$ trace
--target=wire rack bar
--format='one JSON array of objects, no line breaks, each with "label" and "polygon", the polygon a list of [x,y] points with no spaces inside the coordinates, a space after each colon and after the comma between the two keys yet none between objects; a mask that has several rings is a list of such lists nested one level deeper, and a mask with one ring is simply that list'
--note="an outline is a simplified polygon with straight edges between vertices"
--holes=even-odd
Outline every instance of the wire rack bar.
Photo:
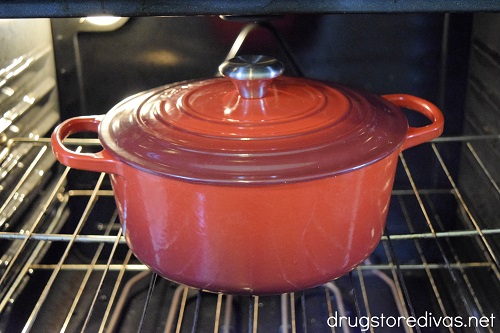
[{"label": "wire rack bar", "polygon": [[[460,275],[462,277],[464,282],[467,287],[467,290],[472,298],[476,307],[480,313],[484,315],[485,313],[481,305],[481,303],[478,299],[470,281],[468,272],[461,267],[459,267]],[[432,211],[437,225],[442,229],[444,228],[443,224],[437,213],[435,212],[435,208],[431,200],[427,197],[425,197]],[[450,239],[445,239],[454,261],[458,264],[461,264],[459,257],[454,248],[450,242]],[[496,276],[499,277],[498,272],[495,265],[492,262],[492,270],[496,272]],[[444,315],[446,313],[445,309],[442,309]],[[489,332],[492,332],[491,328],[487,328]],[[449,329],[452,330],[452,328]]]},{"label": "wire rack bar", "polygon": [[[371,317],[372,317],[372,313],[371,312],[367,293],[364,279],[362,271],[360,270],[358,265],[357,271],[358,269],[358,276],[361,288],[361,293],[365,311],[366,316]],[[370,333],[374,333],[374,328],[370,326]]]},{"label": "wire rack bar", "polygon": [[[434,238],[449,238],[462,237],[481,236],[480,232],[476,230],[457,230],[453,231],[439,231],[434,234],[430,233],[420,233],[394,234],[390,236],[391,241]],[[29,239],[38,241],[63,242],[68,242],[72,240],[73,236],[70,234],[63,234],[57,233],[53,234],[47,233],[31,233],[23,231],[18,233],[6,232],[0,232],[0,239],[10,240]],[[77,235],[74,240],[74,242],[87,243],[114,243],[118,237],[120,244],[126,244],[126,240],[124,236],[100,235]],[[483,235],[487,236],[500,235],[500,229],[481,229]],[[388,240],[388,236],[382,236],[381,240],[385,241]]]},{"label": "wire rack bar", "polygon": [[[23,333],[30,331],[47,296],[60,270],[60,268],[66,259],[73,244],[75,240],[71,240],[68,244],[56,267],[53,272],[32,312],[23,329]],[[98,196],[94,195],[89,198],[88,203],[75,230],[74,237],[79,233],[88,217]],[[98,189],[101,185],[104,178],[104,174],[101,174],[95,188]]]},{"label": "wire rack bar", "polygon": [[10,193],[8,197],[6,199],[4,203],[0,208],[0,214],[3,213],[8,204],[12,199],[26,180],[32,173],[36,166],[39,162],[47,149],[47,146],[43,146],[35,158],[25,172],[21,178]]},{"label": "wire rack bar", "polygon": [[[143,331],[143,327],[145,320],[150,301],[151,298],[153,293],[156,282],[157,277],[158,277],[156,273],[152,273],[147,295],[143,310],[139,324],[138,332],[142,332]],[[103,320],[102,323],[102,327],[104,326],[105,320]],[[197,305],[198,307],[198,302]]]},{"label": "wire rack bar", "polygon": [[477,163],[480,167],[482,171],[487,177],[490,183],[493,187],[498,195],[499,193],[500,195],[500,188],[499,186],[492,176],[485,164],[481,159],[476,151],[470,142],[467,142],[466,145],[468,149],[471,153]]},{"label": "wire rack bar", "polygon": [[494,261],[498,269],[500,266],[499,260],[493,250],[491,245],[485,236],[482,230],[477,221],[472,214],[461,193],[458,188],[449,171],[443,160],[439,151],[433,142],[431,145],[434,152],[439,161],[440,165],[442,166],[443,170],[446,174],[451,185],[455,191],[458,198],[463,208],[466,212],[475,229],[479,234],[481,240],[487,251],[482,251],[488,255],[490,259]]},{"label": "wire rack bar", "polygon": [[[81,331],[85,332],[86,329],[91,317],[94,312],[94,307],[96,303],[103,286],[104,281],[109,270],[109,266],[111,263],[117,247],[118,245],[118,240],[114,243],[107,262],[105,271],[103,269],[102,275],[92,301],[90,308],[88,312],[84,323]],[[110,306],[116,295],[117,288],[121,283],[124,274],[124,270],[122,269],[118,278],[115,284],[111,297],[111,301],[109,302],[103,317],[100,328],[99,327],[99,332],[103,332],[105,323],[108,316],[110,312]],[[130,259],[131,254],[126,257],[125,261]],[[121,228],[118,235],[121,235],[122,231]]]},{"label": "wire rack bar", "polygon": [[[419,239],[414,239],[414,243],[418,253],[421,261],[424,267],[425,272],[430,283],[433,292],[440,309],[444,316],[448,315],[445,307],[440,293],[426,258],[425,257],[424,252],[420,243]],[[398,202],[402,209],[403,214],[405,218],[406,223],[410,232],[414,233],[414,229],[413,224],[411,220],[410,214],[403,200],[399,196]]]},{"label": "wire rack bar", "polygon": [[[21,253],[24,249],[30,236],[36,229],[49,208],[52,202],[56,197],[59,192],[59,189],[65,181],[70,168],[65,168],[54,189],[48,196],[35,221],[35,222],[29,231],[27,232],[28,236],[23,241],[19,249],[14,256],[7,267],[7,268],[3,275],[0,279],[0,286],[2,286],[11,269],[18,259]],[[3,308],[5,300],[2,300],[2,303],[0,303],[0,309]],[[81,150],[81,148],[77,148],[77,152]]]},{"label": "wire rack bar", "polygon": [[296,313],[295,308],[296,310],[295,303],[295,293],[291,292],[293,293],[288,294],[290,295],[290,302],[291,320],[291,329],[292,333],[296,333],[297,329],[296,323],[297,323]]},{"label": "wire rack bar", "polygon": [[[458,294],[470,317],[474,314],[469,301],[470,293],[467,292],[466,287],[458,275],[455,270],[451,269],[451,261],[448,256],[440,239],[435,238],[435,242],[439,250],[441,256],[444,261],[446,269],[449,273],[452,280],[457,287]],[[421,196],[417,192],[417,188],[412,175],[402,153],[400,157],[411,185],[415,192],[415,196],[418,202],[427,224],[432,234],[436,233],[435,229],[431,220],[430,215],[425,207]],[[460,197],[458,190],[454,184],[449,173],[434,144],[432,144],[433,149],[440,162],[440,163],[448,177],[449,180],[453,187],[457,191],[457,195]],[[465,205],[465,202],[461,201],[464,205]],[[414,315],[413,311],[411,315]]]},{"label": "wire rack bar", "polygon": [[184,315],[185,311],[187,298],[188,296],[189,288],[185,287],[184,286],[183,291],[182,298],[178,317],[177,324],[175,332],[178,333],[181,331],[183,319],[184,319]]},{"label": "wire rack bar", "polygon": [[[94,270],[94,268],[103,250],[105,243],[99,243],[99,245],[95,252],[95,253],[89,266],[85,273],[85,274],[79,287],[72,304],[64,321],[61,331],[66,331],[67,327],[82,296],[86,286],[89,281],[90,277]],[[117,217],[117,213],[115,212],[105,231],[105,235],[110,235],[114,221]]]},{"label": "wire rack bar", "polygon": [[[0,303],[0,313],[2,313],[7,305],[10,301],[12,296],[16,290],[22,283],[23,280],[26,276],[31,270],[30,265],[37,259],[38,255],[42,249],[46,245],[40,241],[34,249],[14,281],[4,297]],[[7,274],[12,267],[13,262],[15,262],[20,251],[17,251],[16,255],[9,264],[4,274],[4,278],[8,276]],[[64,210],[64,205],[60,207]]]},{"label": "wire rack bar", "polygon": [[[482,141],[493,141],[500,140],[500,134],[475,134],[473,135],[447,136],[441,136],[430,141],[432,143],[442,143],[459,142]],[[50,145],[51,140],[50,138],[38,137],[35,138],[31,137],[18,137],[9,139],[5,144],[5,148],[9,149],[17,143],[27,142],[31,143],[35,145]],[[68,146],[100,146],[100,142],[99,139],[71,138],[64,139],[64,144]]]},{"label": "wire rack bar", "polygon": [[[412,301],[409,295],[408,289],[403,275],[403,271],[396,255],[396,253],[390,238],[388,237],[387,241],[382,243],[387,257],[389,260],[389,264],[392,275],[396,289],[398,298],[403,306],[403,311],[407,317],[409,312],[412,316],[416,317],[416,315]],[[420,333],[420,328],[416,325],[415,330]],[[387,233],[387,226],[386,228],[386,235]]]},{"label": "wire rack bar", "polygon": [[[410,271],[411,270],[422,270],[427,268],[431,270],[440,270],[448,267],[451,269],[470,269],[485,268],[492,269],[492,263],[484,262],[469,262],[467,263],[452,263],[448,265],[436,263],[418,264],[400,264],[398,269]],[[103,264],[97,264],[92,266],[94,271],[101,271],[107,269],[111,271],[119,271],[123,268],[127,271],[143,271],[148,269],[146,265],[140,264],[112,264],[108,266]],[[394,270],[396,269],[394,264],[361,264],[358,269],[365,270]],[[63,264],[60,270],[68,270],[85,271],[89,268],[89,264]],[[35,270],[52,270],[56,268],[57,264],[34,264],[29,266],[30,269]]]},{"label": "wire rack bar", "polygon": [[220,322],[221,318],[222,300],[223,295],[222,294],[218,294],[217,298],[217,302],[215,316],[214,329],[213,333],[218,333],[219,331]]}]

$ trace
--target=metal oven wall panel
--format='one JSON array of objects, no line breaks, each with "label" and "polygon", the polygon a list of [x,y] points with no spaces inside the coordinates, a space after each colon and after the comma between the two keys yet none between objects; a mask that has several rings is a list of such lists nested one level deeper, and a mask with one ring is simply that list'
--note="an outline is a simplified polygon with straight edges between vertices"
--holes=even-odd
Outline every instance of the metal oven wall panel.
[{"label": "metal oven wall panel", "polygon": [[[23,174],[37,154],[37,148],[29,144],[24,144],[11,151],[8,147],[14,138],[23,136],[35,139],[46,134],[59,120],[58,102],[50,25],[49,19],[13,20],[0,20],[0,88],[0,205],[1,209],[0,218],[0,229],[5,229],[14,224],[16,218],[29,207],[29,202],[33,200],[40,187],[41,181],[47,176],[29,176],[30,180],[22,186],[17,185]],[[45,161],[42,173],[48,171],[55,161],[53,158]]]},{"label": "metal oven wall panel", "polygon": [[[43,206],[42,200],[48,188],[54,188],[51,178],[54,173],[55,159],[46,148],[37,144],[38,140],[49,132],[59,120],[58,100],[50,23],[50,19],[8,19],[0,21],[0,198],[0,232],[21,234],[30,229],[34,229]],[[11,241],[1,240],[0,245],[0,298],[5,299],[6,294],[15,289],[17,276],[31,255],[44,252],[41,247],[18,240]],[[52,210],[55,205],[45,207],[44,216],[50,220],[60,213]],[[1,301],[2,319],[8,318],[11,308]],[[4,320],[1,321],[0,330],[4,330]],[[29,140],[19,142],[21,137]],[[23,246],[26,252],[19,252]],[[11,264],[15,257],[16,264]],[[21,284],[27,281],[26,276]]]},{"label": "metal oven wall panel", "polygon": [[[467,101],[465,107],[465,134],[496,135],[500,132],[500,39],[498,34],[500,30],[500,14],[476,14],[474,18],[473,32],[471,44],[471,53],[469,77],[467,92]],[[500,146],[497,140],[491,140],[482,145],[473,145],[473,151],[464,148],[463,160],[460,176],[462,186],[467,189],[467,197],[473,204],[472,208],[479,214],[483,227],[494,228],[500,227],[500,206],[496,204],[500,198],[500,168],[490,168],[487,176],[479,177],[483,170],[471,167],[476,155],[484,161],[484,166],[493,165],[500,156]]]},{"label": "metal oven wall panel", "polygon": [[[50,115],[54,112],[58,113],[58,108],[55,70],[50,23],[48,19],[9,19],[0,21],[0,81],[0,132],[2,136],[0,143],[4,144],[9,138],[22,135],[44,135],[53,126],[55,122]],[[42,118],[40,122],[34,122],[35,117],[44,112],[48,114],[44,118],[48,118],[45,125]],[[36,134],[36,128],[45,130]]]},{"label": "metal oven wall panel", "polygon": [[[131,18],[121,28],[111,31],[84,31],[79,19],[52,19],[59,85],[61,92],[61,104],[63,117],[88,113],[104,113],[123,98],[140,91],[173,82],[192,79],[207,78],[216,74],[218,66],[224,59],[240,30],[254,19],[235,21],[206,16],[202,17],[177,17]],[[443,25],[443,14],[380,14],[376,15],[288,15],[258,19],[271,24],[287,43],[303,75],[310,78],[340,82],[379,94],[404,92],[414,94],[438,103]],[[265,54],[277,57],[283,61],[287,60],[275,37],[264,28],[257,28],[248,35],[239,53]],[[452,21],[452,35],[470,29],[469,15],[456,15]],[[467,58],[462,50],[469,40],[456,40],[453,46],[456,57]],[[456,86],[453,98],[464,94],[464,87]],[[81,106],[69,99],[83,97],[86,105]],[[285,71],[285,75],[297,75],[290,67]],[[455,78],[458,83],[465,79],[465,72],[461,71],[462,78]]]}]

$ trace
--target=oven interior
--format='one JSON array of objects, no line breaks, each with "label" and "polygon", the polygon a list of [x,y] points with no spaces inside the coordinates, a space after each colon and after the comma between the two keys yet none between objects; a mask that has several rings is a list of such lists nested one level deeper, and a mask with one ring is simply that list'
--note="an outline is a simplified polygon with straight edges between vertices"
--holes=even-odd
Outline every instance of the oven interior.
[{"label": "oven interior", "polygon": [[[480,317],[499,317],[500,279],[499,267],[500,247],[500,14],[467,12],[463,13],[294,14],[250,17],[230,16],[134,17],[105,24],[79,17],[34,19],[4,19],[0,21],[0,116],[1,135],[0,178],[0,330],[4,332],[39,331],[138,332],[359,332],[363,327],[328,327],[327,318],[336,314],[347,317],[388,316]],[[441,108],[446,119],[444,136],[404,152],[400,157],[385,233],[376,251],[361,265],[347,275],[317,288],[288,294],[262,297],[215,294],[185,287],[159,278],[133,257],[123,237],[108,176],[66,168],[55,161],[48,142],[51,130],[61,120],[80,115],[103,114],[124,98],[141,91],[172,82],[216,76],[219,63],[235,54],[267,54],[285,62],[285,74],[339,82],[378,94],[408,93],[430,100]],[[457,327],[428,325],[420,327],[370,327],[371,332],[495,332],[496,326]],[[96,137],[84,136],[67,139],[68,145],[83,151],[99,151]],[[408,112],[409,122],[418,127],[425,121]]]}]

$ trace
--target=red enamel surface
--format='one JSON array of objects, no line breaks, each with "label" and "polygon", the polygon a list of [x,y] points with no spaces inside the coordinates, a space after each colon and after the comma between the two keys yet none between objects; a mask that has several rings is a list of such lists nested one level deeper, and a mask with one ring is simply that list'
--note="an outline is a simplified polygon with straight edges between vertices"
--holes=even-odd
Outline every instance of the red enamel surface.
[{"label": "red enamel surface", "polygon": [[234,293],[270,294],[294,291],[318,285],[347,273],[367,257],[377,245],[383,232],[397,159],[397,152],[365,168],[338,176],[313,181],[282,185],[241,187],[198,184],[158,177],[126,166],[124,176],[113,176],[113,186],[128,244],[139,259],[164,277],[194,287],[215,291]]}]

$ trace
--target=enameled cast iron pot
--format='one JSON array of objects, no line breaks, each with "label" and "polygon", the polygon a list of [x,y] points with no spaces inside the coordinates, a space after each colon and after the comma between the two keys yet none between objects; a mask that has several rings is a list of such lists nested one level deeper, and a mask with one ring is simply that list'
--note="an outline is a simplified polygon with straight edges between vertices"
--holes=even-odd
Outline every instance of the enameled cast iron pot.
[{"label": "enameled cast iron pot", "polygon": [[[221,65],[222,78],[174,84],[138,94],[123,101],[104,116],[79,117],[67,120],[57,127],[52,137],[53,150],[59,161],[73,168],[109,173],[126,239],[131,249],[140,260],[163,277],[197,288],[232,293],[272,294],[293,291],[318,285],[345,274],[365,259],[376,247],[383,233],[399,152],[439,136],[443,128],[443,116],[433,104],[410,95],[388,95],[380,97],[350,89],[340,85],[299,78],[279,77],[283,69],[280,63],[268,57],[249,56],[235,58]],[[62,143],[71,134],[85,131],[97,132],[104,150],[94,154],[70,152]],[[426,116],[432,124],[418,128],[410,127],[400,107],[412,109]]]}]

